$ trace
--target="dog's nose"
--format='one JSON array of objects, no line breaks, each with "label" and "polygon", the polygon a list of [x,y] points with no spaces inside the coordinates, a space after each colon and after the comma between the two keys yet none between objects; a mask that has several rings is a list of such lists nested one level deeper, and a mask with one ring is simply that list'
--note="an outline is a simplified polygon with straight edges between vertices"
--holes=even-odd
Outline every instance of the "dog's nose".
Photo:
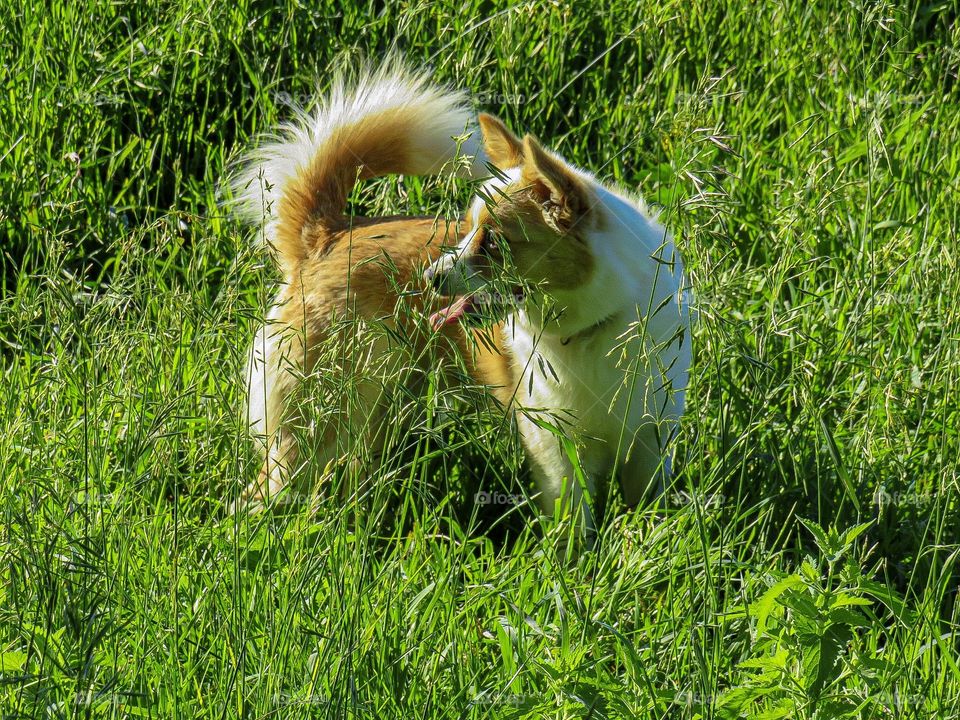
[{"label": "dog's nose", "polygon": [[423,273],[424,280],[429,287],[442,294],[446,294],[448,279],[448,273],[443,269],[437,269],[432,265]]}]

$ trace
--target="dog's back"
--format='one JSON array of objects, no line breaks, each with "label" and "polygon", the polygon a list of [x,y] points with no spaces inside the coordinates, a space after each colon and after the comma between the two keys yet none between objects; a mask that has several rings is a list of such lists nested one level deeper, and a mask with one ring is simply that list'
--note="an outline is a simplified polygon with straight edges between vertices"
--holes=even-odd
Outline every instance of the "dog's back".
[{"label": "dog's back", "polygon": [[[282,285],[249,355],[247,420],[265,455],[259,480],[248,488],[240,502],[259,502],[279,493],[300,464],[321,468],[344,461],[343,437],[359,438],[357,444],[375,453],[382,449],[388,384],[414,381],[403,365],[425,362],[425,347],[431,343],[421,294],[415,290],[422,268],[439,254],[441,246],[456,241],[457,220],[407,217],[363,218],[346,214],[347,202],[356,182],[383,174],[471,173],[478,142],[471,133],[472,116],[464,94],[430,84],[425,74],[406,70],[393,61],[379,69],[362,71],[352,82],[340,76],[314,113],[297,110],[297,118],[246,156],[232,182],[239,212],[261,228],[263,241],[273,251],[282,274]],[[330,349],[318,391],[329,408],[325,418],[303,417],[300,408],[304,385],[326,349]],[[316,426],[310,454],[301,452],[297,428]],[[350,375],[363,376],[369,366],[378,369],[380,376],[350,383]],[[386,325],[387,332],[365,333],[363,323]],[[463,333],[446,333],[464,350]],[[480,357],[479,364],[495,368],[500,361]],[[384,357],[393,353],[396,367],[385,367]]]}]

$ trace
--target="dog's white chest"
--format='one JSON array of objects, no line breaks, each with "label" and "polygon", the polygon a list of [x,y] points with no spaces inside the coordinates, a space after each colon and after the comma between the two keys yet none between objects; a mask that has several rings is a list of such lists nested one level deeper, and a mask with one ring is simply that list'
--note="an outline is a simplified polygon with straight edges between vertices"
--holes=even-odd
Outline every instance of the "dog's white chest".
[{"label": "dog's white chest", "polygon": [[539,337],[518,327],[516,334],[508,340],[512,353],[522,372],[522,380],[517,394],[522,404],[532,410],[545,410],[577,435],[587,436],[609,442],[615,439],[624,425],[635,426],[639,421],[644,402],[628,403],[626,397],[625,374],[610,353],[615,341],[610,332],[599,332],[588,338],[571,340],[565,344],[557,337]]},{"label": "dog's white chest", "polygon": [[580,439],[610,461],[619,448],[624,449],[641,427],[666,421],[675,421],[682,412],[689,360],[689,340],[663,344],[653,353],[653,343],[631,335],[629,323],[614,322],[586,336],[565,341],[555,336],[539,335],[518,323],[505,333],[505,340],[521,377],[516,397],[522,407]]}]

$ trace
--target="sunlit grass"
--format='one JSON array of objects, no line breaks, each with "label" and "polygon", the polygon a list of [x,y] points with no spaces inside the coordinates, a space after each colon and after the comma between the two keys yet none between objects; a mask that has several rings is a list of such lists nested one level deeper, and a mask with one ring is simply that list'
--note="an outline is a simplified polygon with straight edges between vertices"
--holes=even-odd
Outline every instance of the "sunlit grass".
[{"label": "sunlit grass", "polygon": [[[433,3],[359,6],[244,3],[119,5],[93,2],[0,9],[4,91],[0,107],[0,231],[2,235],[0,450],[0,717],[397,717],[956,718],[960,700],[957,624],[960,318],[957,311],[960,150],[960,42],[955,1],[912,10],[881,4],[614,3],[602,8],[570,3]],[[229,518],[222,509],[259,470],[242,414],[242,362],[276,276],[251,234],[223,212],[219,184],[228,162],[253,137],[325,87],[330,66],[395,46],[476,95],[480,105],[605,179],[636,190],[660,208],[690,271],[698,312],[693,380],[666,507],[608,513],[597,552],[572,565],[557,556],[560,538],[529,504],[519,444],[472,392],[427,385],[423,395],[396,401],[414,422],[366,489],[343,501],[338,482],[284,513]],[[433,180],[386,178],[365,185],[353,199],[358,212],[454,214],[463,208],[470,188]],[[363,450],[346,436],[343,453]]]}]

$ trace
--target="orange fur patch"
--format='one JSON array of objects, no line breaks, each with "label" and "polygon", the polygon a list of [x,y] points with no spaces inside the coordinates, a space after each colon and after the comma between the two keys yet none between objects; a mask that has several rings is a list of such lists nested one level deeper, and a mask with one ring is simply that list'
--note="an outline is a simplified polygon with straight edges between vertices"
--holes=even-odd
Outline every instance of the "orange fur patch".
[{"label": "orange fur patch", "polygon": [[[486,228],[493,230],[507,243],[512,266],[520,277],[536,285],[541,284],[547,289],[570,289],[582,286],[589,281],[594,268],[593,258],[576,228],[568,232],[560,232],[545,220],[543,210],[523,185],[518,183],[508,186],[502,195],[497,193],[493,199],[493,205],[480,208],[477,219],[477,231],[471,254],[476,254]],[[479,271],[483,273],[482,263],[476,263]]]},{"label": "orange fur patch", "polygon": [[[450,354],[459,353],[477,384],[497,387],[510,385],[511,377],[507,358],[499,352],[499,341],[493,349],[465,335],[466,329],[456,324],[443,329],[447,343],[433,343],[426,317],[444,301],[421,291],[423,269],[440,255],[441,245],[456,242],[458,223],[428,218],[386,218],[354,218],[350,227],[330,230],[319,224],[310,225],[312,253],[292,266],[276,303],[269,333],[280,333],[283,340],[266,361],[268,367],[282,366],[270,387],[266,415],[269,420],[265,429],[267,447],[280,448],[268,456],[256,484],[246,491],[242,501],[260,501],[266,493],[276,494],[283,486],[278,479],[294,467],[302,453],[290,428],[309,425],[309,419],[297,417],[292,399],[299,395],[302,378],[313,374],[322,349],[335,342],[338,348],[349,346],[355,338],[343,336],[343,331],[355,333],[356,324],[342,322],[351,318],[385,323],[395,329],[408,346],[399,349],[406,361],[425,363],[420,371],[430,372],[437,356],[425,351],[428,343],[441,353],[441,363],[454,361]],[[379,426],[390,420],[380,416],[379,394],[372,394],[366,407],[354,407],[352,413],[367,418],[368,448],[379,436]],[[336,447],[338,427],[331,425],[320,430],[315,442],[320,447]],[[312,449],[316,461],[326,457],[323,450]],[[281,463],[283,474],[278,474],[276,464]]]}]

